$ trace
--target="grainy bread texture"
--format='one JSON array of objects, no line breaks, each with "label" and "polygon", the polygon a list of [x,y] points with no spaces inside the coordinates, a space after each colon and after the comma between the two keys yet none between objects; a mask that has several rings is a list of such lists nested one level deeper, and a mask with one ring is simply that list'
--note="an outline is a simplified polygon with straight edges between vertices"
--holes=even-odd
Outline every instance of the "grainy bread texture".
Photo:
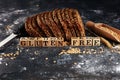
[{"label": "grainy bread texture", "polygon": [[34,15],[26,19],[25,26],[25,28],[29,35],[35,37],[63,37],[66,41],[70,41],[71,37],[85,37],[85,32],[82,20],[79,13],[76,9],[65,8],[63,9],[56,9],[52,11],[49,11],[43,12],[39,14]]}]

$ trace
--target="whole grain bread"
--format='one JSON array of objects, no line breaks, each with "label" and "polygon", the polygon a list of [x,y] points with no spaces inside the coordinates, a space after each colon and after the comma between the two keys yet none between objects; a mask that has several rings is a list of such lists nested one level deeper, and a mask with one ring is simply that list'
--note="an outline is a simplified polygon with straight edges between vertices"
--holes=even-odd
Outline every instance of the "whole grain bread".
[{"label": "whole grain bread", "polygon": [[27,18],[25,24],[25,28],[27,32],[28,32],[30,36],[39,37],[63,37],[66,41],[70,41],[71,37],[85,37],[85,32],[82,20],[79,13],[76,9],[66,8],[62,9],[56,9],[52,11],[48,11],[42,12],[40,13]]}]

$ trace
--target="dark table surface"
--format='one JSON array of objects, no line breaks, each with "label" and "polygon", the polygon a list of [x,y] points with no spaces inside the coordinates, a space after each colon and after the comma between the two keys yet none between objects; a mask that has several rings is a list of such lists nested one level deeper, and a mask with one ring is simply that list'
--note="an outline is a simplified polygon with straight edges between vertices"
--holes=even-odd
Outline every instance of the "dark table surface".
[{"label": "dark table surface", "polygon": [[[19,38],[16,38],[2,48],[0,50],[0,55],[5,54],[11,53],[15,54],[18,53],[20,54],[14,58],[16,59],[12,59],[9,57],[0,57],[0,80],[52,80],[58,80],[56,79],[65,80],[108,80],[116,80],[120,79],[120,55],[117,53],[112,53],[108,48],[103,45],[98,47],[76,47],[82,49],[80,50],[89,49],[94,49],[98,50],[102,48],[104,48],[104,52],[101,54],[77,54],[73,55],[67,54],[59,55],[59,54],[64,48],[65,50],[69,49],[69,46],[60,48],[23,48],[18,46]],[[120,6],[120,1],[118,0],[98,0],[67,0],[1,0],[0,3],[0,41],[12,33],[14,28],[16,28],[22,24],[23,24],[26,18],[26,17],[45,11],[49,10],[53,10],[57,8],[73,8],[78,9],[80,13],[84,23],[89,20],[91,20],[97,22],[102,22],[108,24],[117,28],[120,29],[120,9],[119,4]]]}]

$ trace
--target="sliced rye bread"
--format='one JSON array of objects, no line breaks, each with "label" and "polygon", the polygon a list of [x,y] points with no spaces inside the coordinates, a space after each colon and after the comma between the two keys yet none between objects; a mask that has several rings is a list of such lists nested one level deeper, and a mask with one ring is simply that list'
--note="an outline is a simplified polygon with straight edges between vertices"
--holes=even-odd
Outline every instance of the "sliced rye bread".
[{"label": "sliced rye bread", "polygon": [[82,21],[82,17],[81,19],[79,12],[77,11],[79,10],[73,9],[73,14],[74,20],[77,25],[79,31],[81,35],[79,36],[81,37],[85,37],[85,33],[84,26]]},{"label": "sliced rye bread", "polygon": [[78,28],[73,16],[73,9],[68,9],[67,12],[68,10],[70,20],[72,25],[73,26],[76,33],[77,38],[78,37],[82,36],[81,35]]},{"label": "sliced rye bread", "polygon": [[62,37],[62,34],[58,26],[58,24],[57,26],[53,20],[52,16],[52,12],[49,12],[48,15],[48,20],[49,20],[52,27],[52,30],[54,34],[55,32],[55,36],[58,37]]},{"label": "sliced rye bread", "polygon": [[50,12],[45,12],[43,17],[46,25],[48,27],[47,31],[48,30],[51,35],[51,36],[48,37],[55,37],[55,33],[53,33],[53,30],[51,24],[49,19],[48,21],[48,13]]},{"label": "sliced rye bread", "polygon": [[64,11],[65,16],[64,19],[68,24],[68,26],[72,34],[72,37],[76,37],[77,36],[75,30],[75,29],[70,19],[68,9],[69,11],[69,8],[65,8]]},{"label": "sliced rye bread", "polygon": [[45,34],[46,36],[47,37],[51,36],[51,35],[48,30],[48,28],[45,23],[43,16],[44,13],[40,13],[42,14],[37,15],[37,22],[39,26]]},{"label": "sliced rye bread", "polygon": [[[58,27],[61,33],[61,34],[63,38],[66,39],[65,33],[61,23],[60,23],[60,19],[59,19],[60,17],[59,18],[57,12],[58,9],[56,9],[52,11],[52,18],[54,22],[54,21],[58,28]],[[60,16],[60,15],[59,16]]]},{"label": "sliced rye bread", "polygon": [[41,35],[36,31],[36,27],[34,28],[32,24],[32,17],[28,17],[30,18],[27,18],[26,23],[25,27],[26,26],[25,28],[28,32],[31,37],[37,37]]},{"label": "sliced rye bread", "polygon": [[69,28],[68,23],[64,20],[65,16],[64,11],[65,10],[61,9],[57,12],[60,13],[61,17],[61,21],[60,21],[62,25],[63,29],[64,27],[64,32],[66,32],[66,37],[67,41],[70,41],[72,36],[72,34]]},{"label": "sliced rye bread", "polygon": [[79,13],[76,9],[66,8],[64,9],[56,9],[52,11],[43,12],[39,14],[35,15],[31,16],[33,17],[28,17],[25,23],[25,28],[28,33],[29,34],[31,35],[29,36],[40,37],[63,37],[66,41],[70,41],[71,37],[83,37],[85,36],[85,32],[82,20]]},{"label": "sliced rye bread", "polygon": [[36,17],[37,19],[37,15],[33,15],[35,16],[32,16],[32,25],[35,30],[41,35],[37,37],[44,37],[46,35],[44,33],[38,25],[37,21]]}]

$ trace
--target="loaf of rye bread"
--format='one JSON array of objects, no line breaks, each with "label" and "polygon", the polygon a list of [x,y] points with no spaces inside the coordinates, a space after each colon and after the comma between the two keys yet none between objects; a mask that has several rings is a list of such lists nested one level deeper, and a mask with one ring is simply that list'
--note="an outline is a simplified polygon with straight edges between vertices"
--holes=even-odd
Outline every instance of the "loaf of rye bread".
[{"label": "loaf of rye bread", "polygon": [[89,21],[86,23],[86,27],[90,29],[94,32],[100,36],[101,36],[106,38],[120,43],[120,30],[115,28],[103,23],[95,23],[91,21]]},{"label": "loaf of rye bread", "polygon": [[63,9],[56,9],[52,11],[48,11],[37,14],[27,18],[25,24],[25,28],[29,35],[33,37],[63,37],[66,41],[70,41],[71,37],[85,37],[85,32],[83,23],[79,13],[76,9],[65,8]]}]

